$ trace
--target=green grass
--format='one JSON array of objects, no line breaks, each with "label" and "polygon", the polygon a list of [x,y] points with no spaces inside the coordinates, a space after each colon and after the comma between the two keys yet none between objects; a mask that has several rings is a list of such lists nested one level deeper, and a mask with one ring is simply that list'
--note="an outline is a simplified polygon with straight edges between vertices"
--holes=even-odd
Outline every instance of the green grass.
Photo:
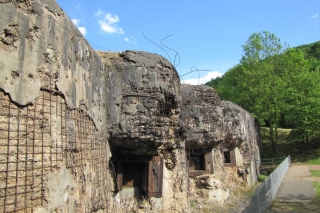
[{"label": "green grass", "polygon": [[258,177],[258,181],[261,182],[263,182],[267,177],[268,176],[262,175],[260,174]]},{"label": "green grass", "polygon": [[316,177],[320,177],[320,170],[310,170],[311,175]]},{"label": "green grass", "polygon": [[[314,181],[313,183],[316,190],[316,194],[319,199],[320,197],[320,181]],[[320,170],[310,170],[311,175],[316,177],[320,177]]]},{"label": "green grass", "polygon": [[297,135],[292,133],[290,129],[284,129],[278,128],[278,152],[276,153],[273,152],[270,140],[269,133],[269,129],[265,127],[260,127],[261,139],[261,143],[262,147],[261,152],[262,159],[268,159],[273,158],[286,157],[290,155],[293,163],[303,163],[307,162],[309,164],[316,164],[320,165],[320,135],[318,138],[314,138],[310,141],[309,145],[311,153],[309,153],[307,148],[307,144],[301,141],[301,140]]},{"label": "green grass", "polygon": [[320,183],[316,181],[313,182],[313,183],[316,190],[316,194],[319,199],[320,197]]},{"label": "green grass", "polygon": [[320,158],[318,159],[310,160],[306,162],[306,164],[313,165],[320,165]]},{"label": "green grass", "polygon": [[190,207],[193,208],[195,207],[195,202],[191,201],[190,203]]}]

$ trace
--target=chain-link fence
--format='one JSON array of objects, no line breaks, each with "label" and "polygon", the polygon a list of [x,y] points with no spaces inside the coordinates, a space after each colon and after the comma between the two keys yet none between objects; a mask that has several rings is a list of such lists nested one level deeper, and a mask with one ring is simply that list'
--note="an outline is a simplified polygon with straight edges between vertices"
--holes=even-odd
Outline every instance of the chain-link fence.
[{"label": "chain-link fence", "polygon": [[276,194],[285,175],[291,163],[291,157],[289,156],[265,179],[265,180],[256,190],[250,198],[236,207],[232,212],[233,213],[261,213],[266,212],[269,206]]}]

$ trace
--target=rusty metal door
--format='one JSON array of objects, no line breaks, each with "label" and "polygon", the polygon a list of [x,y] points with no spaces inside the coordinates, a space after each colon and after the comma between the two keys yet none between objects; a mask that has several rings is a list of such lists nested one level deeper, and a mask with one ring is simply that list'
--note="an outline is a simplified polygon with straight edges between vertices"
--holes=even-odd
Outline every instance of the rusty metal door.
[{"label": "rusty metal door", "polygon": [[162,196],[162,192],[163,174],[163,158],[159,156],[154,156],[150,162],[149,161],[148,178],[148,183],[147,196],[150,197],[160,197]]},{"label": "rusty metal door", "polygon": [[233,149],[230,153],[231,160],[231,164],[232,166],[236,166],[236,160],[235,149]]},{"label": "rusty metal door", "polygon": [[213,162],[212,151],[211,151],[205,154],[205,168],[206,174],[213,174]]},{"label": "rusty metal door", "polygon": [[123,186],[123,170],[122,161],[118,161],[117,164],[117,187],[118,191],[121,191]]}]

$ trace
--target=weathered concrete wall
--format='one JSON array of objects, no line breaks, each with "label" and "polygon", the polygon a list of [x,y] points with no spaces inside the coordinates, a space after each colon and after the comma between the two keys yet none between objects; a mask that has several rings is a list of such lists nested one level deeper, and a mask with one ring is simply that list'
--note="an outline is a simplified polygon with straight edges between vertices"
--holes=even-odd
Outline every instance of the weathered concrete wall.
[{"label": "weathered concrete wall", "polygon": [[[208,152],[208,148],[212,149],[213,173],[200,176],[191,179],[190,183],[191,190],[195,191],[208,201],[215,201],[223,202],[229,195],[228,187],[232,187],[232,184],[236,184],[240,182],[245,182],[250,185],[254,184],[257,180],[256,167],[255,165],[256,159],[260,159],[259,150],[259,131],[257,123],[251,115],[240,107],[231,102],[221,101],[215,90],[204,85],[200,86],[182,85],[182,119],[187,130],[185,142],[186,142],[187,154],[192,154],[195,150]],[[225,152],[229,152],[230,162],[226,163],[226,159]]]},{"label": "weathered concrete wall", "polygon": [[158,153],[158,147],[165,145],[167,147],[179,146],[181,122],[180,117],[181,102],[180,91],[180,81],[177,73],[173,66],[164,58],[158,55],[144,52],[132,51],[127,51],[119,54],[113,53],[99,53],[101,57],[104,61],[108,71],[108,76],[107,80],[108,88],[108,129],[110,136],[110,143],[114,146],[131,149],[137,154],[149,154],[153,155]]},{"label": "weathered concrete wall", "polygon": [[190,193],[189,198],[191,202],[197,203],[203,206],[204,205],[209,202],[211,202],[223,204],[228,198],[230,194],[229,184],[226,178],[225,167],[224,168],[223,157],[221,151],[216,148],[212,148],[212,159],[214,163],[213,174],[207,174],[191,178],[189,178],[189,187]]},{"label": "weathered concrete wall", "polygon": [[106,87],[104,66],[98,56],[71,21],[54,1],[50,0],[0,0],[0,7],[0,101],[0,212],[9,212],[28,211],[39,212],[89,212],[106,209],[112,205],[111,194],[109,183],[108,159],[110,155],[106,132]]},{"label": "weathered concrete wall", "polygon": [[86,112],[80,109],[72,110],[67,108],[66,102],[61,95],[56,95],[42,90],[34,104],[23,107],[15,105],[2,91],[0,95],[0,196],[0,212],[6,212],[17,211],[25,209],[33,210],[40,209],[45,212],[59,211],[72,209],[76,212],[87,212],[93,209],[105,209],[108,202],[106,198],[111,196],[109,185],[108,159],[110,155],[105,133],[97,131],[93,121]]},{"label": "weathered concrete wall", "polygon": [[[224,201],[229,194],[228,181],[238,182],[247,179],[251,184],[256,181],[254,159],[259,158],[257,125],[251,115],[234,104],[222,101],[211,87],[201,86],[181,85],[177,71],[166,59],[158,55],[136,51],[126,51],[122,53],[96,53],[54,0],[0,0],[0,150],[0,211],[5,212],[32,211],[37,212],[128,212],[132,210],[140,212],[189,212],[189,200],[197,194],[209,201]],[[120,200],[115,196],[117,185],[114,165],[110,164],[111,153],[109,149],[109,141],[113,152],[120,149],[126,153],[136,156],[156,156],[164,161],[161,196],[139,201],[130,199]],[[186,158],[186,149],[212,149],[213,173],[189,179]],[[235,151],[236,164],[231,167],[225,167],[223,150],[227,147]],[[188,192],[188,186],[195,186],[193,194]],[[157,174],[149,166],[149,172],[158,178]]]},{"label": "weathered concrete wall", "polygon": [[182,93],[182,114],[181,118],[183,122],[187,129],[186,142],[186,148],[196,148],[198,149],[211,148],[224,141],[224,132],[222,108],[220,106],[221,103],[220,98],[217,93],[213,88],[203,85],[197,86],[187,85],[183,84],[181,89]]},{"label": "weathered concrete wall", "polygon": [[104,69],[102,64],[98,56],[71,21],[56,3],[55,1],[47,0],[3,1],[0,2],[0,11],[1,15],[0,24],[0,63],[1,74],[0,79],[0,86],[5,92],[9,94],[11,99],[19,105],[26,105],[34,102],[39,95],[41,88],[57,90],[63,93],[67,102],[68,107],[75,108],[81,105],[86,106],[89,114],[94,120],[98,128],[105,122],[105,118],[104,114],[105,108],[105,102],[103,102],[103,92],[105,84],[102,76]]},{"label": "weathered concrete wall", "polygon": [[230,134],[226,134],[225,140],[230,145],[231,149],[235,149],[236,157],[238,159],[237,164],[238,169],[237,172],[241,178],[246,178],[248,185],[254,185],[257,181],[257,169],[256,160],[260,158],[260,133],[259,129],[258,122],[251,114],[237,105],[231,102],[226,101],[222,101],[221,105],[223,109],[225,121],[225,129],[229,130]]},{"label": "weathered concrete wall", "polygon": [[187,209],[187,174],[184,143],[183,138],[183,126],[180,118],[181,108],[181,98],[180,81],[176,70],[166,59],[158,55],[136,51],[126,51],[121,53],[110,53],[98,52],[107,68],[108,74],[107,80],[108,88],[108,123],[109,141],[112,147],[119,147],[126,150],[127,153],[138,155],[158,155],[164,158],[162,198],[156,202],[161,202],[161,211],[168,212],[182,211]]},{"label": "weathered concrete wall", "polygon": [[173,158],[167,158],[166,161],[170,161],[171,163],[174,159],[174,163],[176,165],[172,168],[168,166],[164,167],[163,192],[162,201],[163,199],[163,206],[162,208],[163,212],[188,212],[190,207],[189,198],[188,200],[189,195],[188,184],[188,174],[186,164],[185,151],[184,147],[179,149],[175,149],[171,151],[170,155]]}]

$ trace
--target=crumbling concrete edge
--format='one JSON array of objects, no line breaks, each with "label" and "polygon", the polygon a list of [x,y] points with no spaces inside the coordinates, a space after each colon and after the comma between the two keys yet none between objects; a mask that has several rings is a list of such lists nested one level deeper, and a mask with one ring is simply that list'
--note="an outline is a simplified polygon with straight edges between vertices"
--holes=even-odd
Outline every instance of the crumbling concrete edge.
[{"label": "crumbling concrete edge", "polygon": [[0,53],[3,57],[0,58],[0,68],[1,72],[0,81],[0,89],[9,96],[11,100],[20,106],[25,106],[34,103],[36,98],[40,95],[41,90],[60,92],[65,99],[69,109],[84,107],[98,129],[106,124],[105,101],[104,95],[105,91],[105,80],[104,76],[105,68],[98,55],[72,22],[65,14],[55,1],[43,0],[36,0],[31,2],[28,1],[22,4],[14,2],[0,2],[0,9],[1,16],[0,23]]}]

